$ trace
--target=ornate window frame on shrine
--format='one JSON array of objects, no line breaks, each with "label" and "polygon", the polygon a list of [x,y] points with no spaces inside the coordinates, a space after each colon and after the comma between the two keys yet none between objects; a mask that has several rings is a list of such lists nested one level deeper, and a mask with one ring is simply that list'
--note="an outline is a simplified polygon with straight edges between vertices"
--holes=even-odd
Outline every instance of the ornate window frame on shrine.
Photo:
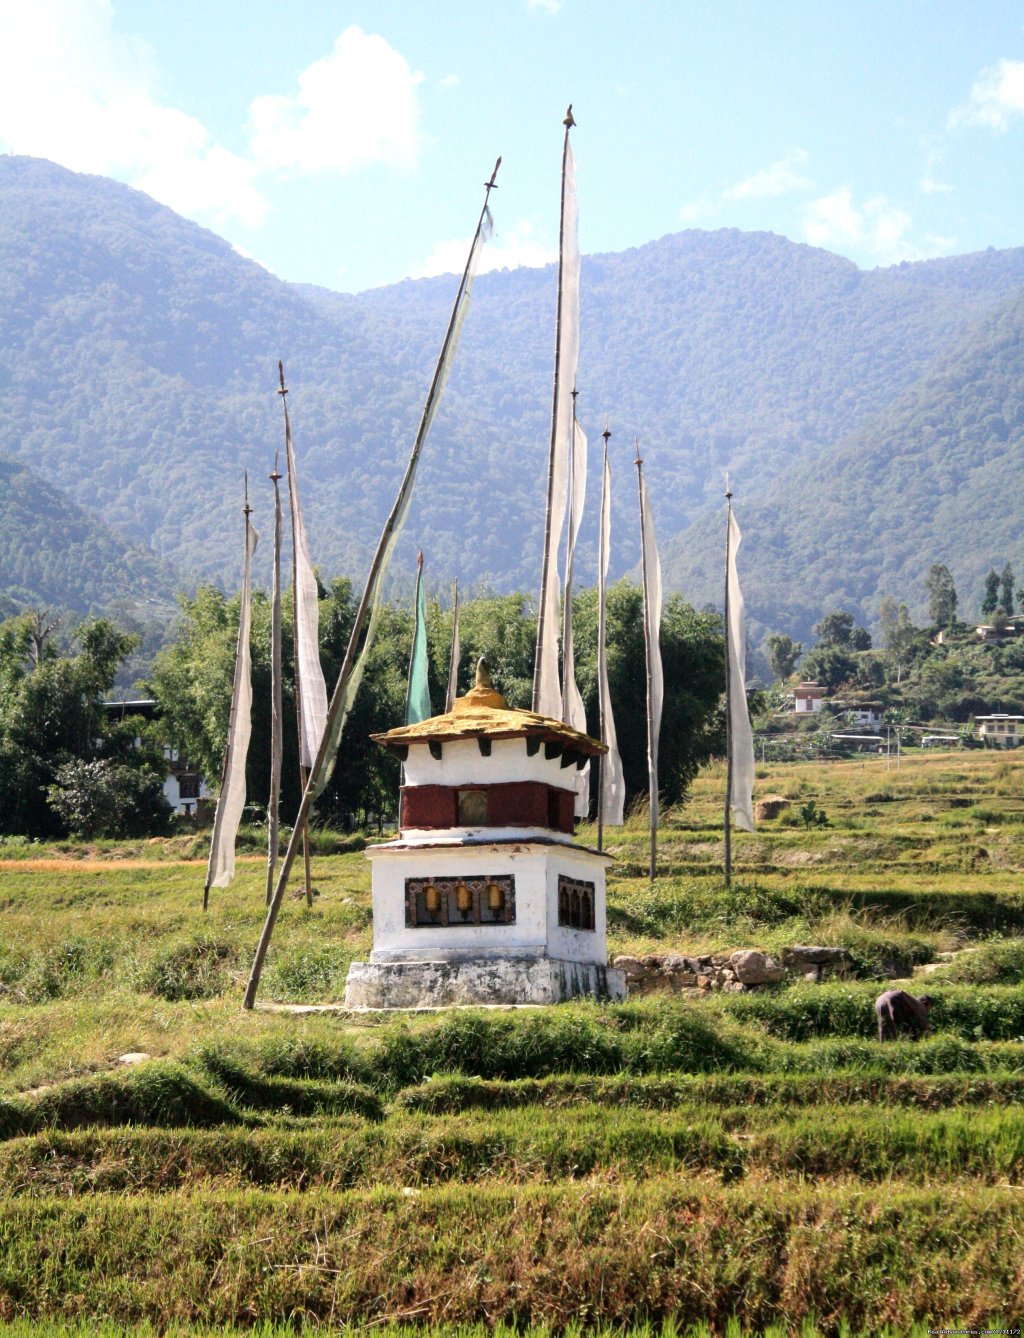
[{"label": "ornate window frame on shrine", "polygon": [[560,927],[586,932],[596,932],[596,887],[594,882],[571,878],[565,875],[558,875],[558,923]]},{"label": "ornate window frame on shrine", "polygon": [[405,879],[405,922],[407,928],[429,928],[470,926],[477,927],[512,925],[516,921],[515,880],[514,875],[489,875],[422,878]]}]

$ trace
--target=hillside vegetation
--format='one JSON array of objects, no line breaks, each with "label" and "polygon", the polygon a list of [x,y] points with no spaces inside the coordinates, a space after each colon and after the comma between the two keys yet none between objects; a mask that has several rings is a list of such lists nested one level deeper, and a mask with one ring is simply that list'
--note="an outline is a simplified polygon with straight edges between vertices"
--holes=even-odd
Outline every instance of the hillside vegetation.
[{"label": "hillside vegetation", "polygon": [[[654,996],[623,1004],[385,1016],[240,1010],[241,989],[263,915],[261,834],[254,831],[236,883],[200,913],[204,837],[184,835],[159,842],[0,846],[5,893],[0,971],[0,1318],[247,1325],[258,1320],[309,1324],[464,1323],[565,1326],[709,1323],[720,1334],[734,1316],[745,1331],[815,1320],[823,1332],[1012,1326],[1024,1309],[1020,1243],[1024,1222],[1024,939],[1024,759],[973,753],[916,757],[896,773],[880,761],[767,768],[758,785],[793,799],[792,811],[737,839],[734,889],[721,885],[720,769],[702,774],[690,804],[667,814],[657,881],[648,883],[642,815],[613,837],[608,926],[612,953],[693,952],[811,942],[847,946],[861,979],[748,993]],[[370,950],[368,865],[322,832],[315,858],[316,908],[289,899],[264,974],[264,1001],[322,1002],[341,997],[348,962]],[[874,1039],[873,995],[927,963],[936,1035],[882,1046]],[[828,827],[805,827],[797,809],[810,797],[828,814]],[[115,1063],[128,1050],[153,1056],[131,1067]]]},{"label": "hillside vegetation", "polygon": [[[749,602],[756,624],[805,636],[826,595],[853,600],[867,617],[891,580],[914,585],[934,559],[947,561],[966,593],[987,561],[1024,561],[1008,518],[1019,484],[1020,430],[1013,402],[1015,299],[1024,281],[1024,250],[995,251],[862,273],[847,260],[768,234],[684,232],[621,254],[584,259],[579,413],[594,442],[609,412],[616,480],[613,577],[637,561],[631,456],[634,431],[642,439],[661,542],[683,532],[668,568],[674,585],[696,604],[719,597],[720,525],[699,508],[720,492],[722,469],[731,469],[746,535],[742,561],[753,580]],[[269,529],[269,488],[261,480],[281,439],[275,359],[285,358],[311,542],[326,575],[360,576],[398,482],[454,294],[454,277],[408,282],[350,297],[283,283],[212,235],[126,187],[31,159],[7,157],[0,170],[0,450],[22,461],[129,541],[148,544],[184,584],[202,577],[234,584],[241,560],[236,525],[243,463],[251,467],[257,528]],[[550,393],[554,274],[550,268],[482,276],[460,354],[426,454],[397,569],[423,544],[437,588],[454,577],[500,590],[535,588],[538,578]],[[593,578],[597,472],[594,468],[580,579]],[[992,488],[1009,502],[997,524],[991,518]]]},{"label": "hillside vegetation", "polygon": [[155,609],[170,614],[175,586],[170,569],[144,544],[125,540],[22,463],[0,455],[0,590],[12,608],[42,605],[84,613],[108,609],[114,604],[152,615]]}]

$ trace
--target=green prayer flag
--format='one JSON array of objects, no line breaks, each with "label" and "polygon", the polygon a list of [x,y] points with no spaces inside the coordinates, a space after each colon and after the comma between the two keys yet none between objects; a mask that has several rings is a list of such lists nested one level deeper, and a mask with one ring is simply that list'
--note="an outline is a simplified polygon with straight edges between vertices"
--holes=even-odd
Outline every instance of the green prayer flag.
[{"label": "green prayer flag", "polygon": [[432,713],[429,693],[425,598],[422,582],[422,552],[418,562],[416,598],[415,627],[409,672],[406,718],[406,724],[415,724],[430,717]]}]

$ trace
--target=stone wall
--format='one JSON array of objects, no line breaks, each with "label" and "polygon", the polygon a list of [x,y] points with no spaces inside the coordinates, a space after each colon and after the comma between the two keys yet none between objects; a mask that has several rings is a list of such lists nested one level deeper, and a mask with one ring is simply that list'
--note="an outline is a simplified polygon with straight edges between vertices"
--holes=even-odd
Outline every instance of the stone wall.
[{"label": "stone wall", "polygon": [[855,974],[848,950],[836,947],[796,945],[784,949],[779,959],[754,948],[704,956],[691,956],[673,953],[640,957],[618,955],[611,964],[625,974],[630,996],[635,997],[661,991],[719,990],[733,992],[754,989],[792,979],[817,981],[852,978]]}]

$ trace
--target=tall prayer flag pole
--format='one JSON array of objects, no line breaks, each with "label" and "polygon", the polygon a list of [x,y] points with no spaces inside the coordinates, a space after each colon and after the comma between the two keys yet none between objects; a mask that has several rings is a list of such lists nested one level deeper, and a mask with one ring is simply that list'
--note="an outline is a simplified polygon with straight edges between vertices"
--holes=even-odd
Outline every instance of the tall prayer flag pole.
[{"label": "tall prayer flag pole", "polygon": [[[576,417],[575,411],[577,392],[574,386],[572,394],[573,413],[572,422],[572,445],[569,458],[570,470],[568,493],[568,526],[563,596],[562,676],[561,719],[581,733],[587,733],[586,711],[576,679],[575,667],[572,596],[575,552],[585,499],[587,472],[587,439]],[[574,813],[577,818],[586,818],[589,812],[590,790],[590,762],[574,774]]]},{"label": "tall prayer flag pole", "polygon": [[348,647],[330,703],[319,747],[307,780],[293,832],[279,872],[278,879],[254,959],[244,999],[244,1008],[253,1009],[265,958],[297,850],[297,833],[301,822],[305,821],[312,801],[331,772],[342,730],[373,639],[374,615],[379,607],[380,586],[409,504],[418,461],[449,372],[467,310],[480,247],[491,234],[493,224],[487,203],[501,162],[500,156],[485,189],[485,198],[416,435],[396,500],[383,528],[353,624]]},{"label": "tall prayer flag pole", "polygon": [[648,505],[638,438],[635,442],[641,531],[644,633],[646,663],[650,828],[650,879],[653,884],[656,874],[658,807],[658,750],[663,692],[663,675],[659,639],[662,604],[661,570],[653,524]]},{"label": "tall prayer flag pole", "polygon": [[246,472],[243,514],[245,518],[245,541],[242,590],[229,722],[220,789],[211,840],[203,898],[203,909],[207,911],[210,887],[227,887],[235,876],[235,841],[245,802],[246,790],[245,766],[251,733],[251,705],[252,695],[250,639],[251,604],[251,561],[260,538],[250,522],[251,510],[248,500]]},{"label": "tall prayer flag pole", "polygon": [[[326,690],[319,656],[318,633],[318,594],[315,574],[312,567],[299,500],[296,468],[283,367],[279,359],[280,394],[284,411],[292,544],[293,606],[293,660],[299,756],[300,784],[304,790],[309,768],[321,735],[326,714]],[[307,906],[313,905],[311,880],[307,814],[302,824],[304,883]]]},{"label": "tall prayer flag pole", "polygon": [[544,542],[532,700],[533,711],[557,718],[561,713],[562,694],[559,684],[558,659],[558,607],[559,591],[557,556],[566,503],[566,485],[573,440],[573,415],[569,391],[575,388],[579,335],[579,284],[580,262],[574,161],[569,133],[575,123],[570,104],[563,122],[565,128],[563,149],[555,355],[551,426],[545,516]]},{"label": "tall prayer flag pole", "polygon": [[418,554],[415,598],[414,629],[408,672],[405,717],[405,724],[414,724],[426,719],[432,714],[429,693],[427,644],[424,594],[422,582],[423,570],[423,554],[421,549]]},{"label": "tall prayer flag pole", "polygon": [[725,656],[726,789],[724,809],[724,843],[725,887],[731,887],[731,813],[732,779],[731,676],[729,585],[731,530],[731,502],[732,496],[726,475],[727,524],[724,607]]},{"label": "tall prayer flag pole", "polygon": [[461,657],[461,651],[459,627],[459,607],[458,584],[456,579],[454,591],[452,633],[450,651],[448,684],[445,708],[446,713],[450,713],[453,709],[457,694],[459,662]]},{"label": "tall prayer flag pole", "polygon": [[274,488],[275,518],[271,634],[271,768],[268,807],[268,851],[266,889],[266,901],[269,906],[272,895],[279,844],[279,819],[281,772],[283,744],[282,729],[281,594],[280,571],[281,564],[282,512],[279,484],[281,478],[276,451],[274,469],[270,476]]},{"label": "tall prayer flag pole", "polygon": [[731,887],[731,827],[733,822],[738,830],[755,831],[752,797],[754,774],[754,752],[745,692],[745,649],[744,602],[738,579],[736,557],[742,538],[732,508],[732,494],[726,477],[727,520],[724,615],[725,619],[725,652],[727,769],[725,807],[725,886]]},{"label": "tall prayer flag pole", "polygon": [[606,588],[610,543],[610,502],[611,478],[607,447],[611,436],[607,423],[603,432],[604,454],[599,535],[598,590],[598,698],[601,741],[607,745],[607,753],[598,757],[598,848],[603,849],[604,825],[621,826],[623,821],[624,797],[624,783],[609,689],[607,662]]}]

